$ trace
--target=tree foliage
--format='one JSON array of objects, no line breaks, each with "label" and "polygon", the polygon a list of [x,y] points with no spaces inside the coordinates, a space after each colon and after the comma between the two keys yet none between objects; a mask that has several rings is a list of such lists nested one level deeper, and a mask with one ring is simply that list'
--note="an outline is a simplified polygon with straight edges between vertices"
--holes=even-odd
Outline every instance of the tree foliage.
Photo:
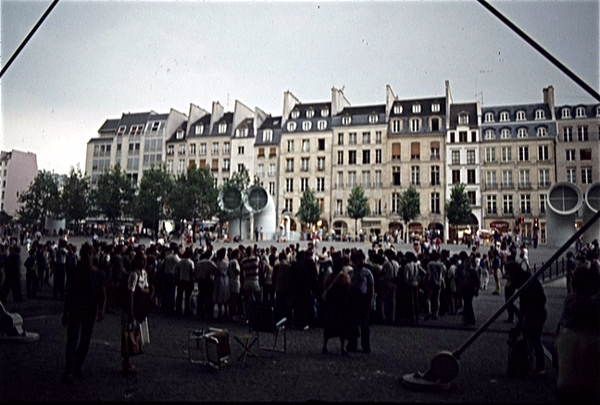
[{"label": "tree foliage", "polygon": [[166,205],[174,184],[172,176],[167,172],[164,163],[157,167],[152,166],[150,170],[145,171],[140,183],[134,206],[134,217],[143,222],[157,232],[158,222],[166,218]]},{"label": "tree foliage", "polygon": [[89,179],[84,176],[79,168],[76,171],[72,166],[69,175],[66,179],[60,197],[60,210],[64,219],[67,228],[73,220],[76,223],[87,218],[90,211],[90,195],[91,191]]},{"label": "tree foliage", "polygon": [[25,192],[18,194],[18,201],[23,205],[16,211],[20,221],[27,224],[38,224],[45,225],[45,219],[50,216],[55,217],[60,217],[60,196],[58,182],[52,173],[45,170],[38,172],[35,178],[29,187]]},{"label": "tree foliage", "polygon": [[309,227],[314,224],[318,222],[322,214],[322,210],[318,201],[315,196],[314,191],[307,187],[304,191],[302,196],[299,211],[295,214],[299,219],[301,223],[307,224]]},{"label": "tree foliage", "polygon": [[218,192],[209,166],[201,169],[194,166],[182,173],[175,179],[172,191],[167,198],[170,216],[177,222],[182,222],[185,220],[191,220],[195,223],[198,220],[209,220],[217,211],[217,200]]},{"label": "tree foliage", "polygon": [[93,193],[93,200],[99,212],[105,216],[110,223],[114,226],[126,216],[132,214],[132,205],[134,201],[135,187],[120,166],[118,163],[110,169],[99,176],[97,186]]},{"label": "tree foliage", "polygon": [[465,184],[460,183],[453,186],[450,196],[450,200],[446,203],[445,210],[449,223],[453,225],[465,225],[471,223],[472,211],[470,200],[466,190]]},{"label": "tree foliage", "polygon": [[406,229],[405,235],[408,235],[408,226],[410,222],[417,218],[420,214],[420,197],[415,187],[411,185],[404,191],[400,197],[398,212],[400,216],[405,223]]},{"label": "tree foliage", "polygon": [[348,216],[355,220],[355,232],[358,232],[357,222],[366,216],[370,215],[370,208],[368,202],[368,198],[369,197],[365,196],[364,190],[361,185],[355,185],[351,191],[348,201]]}]

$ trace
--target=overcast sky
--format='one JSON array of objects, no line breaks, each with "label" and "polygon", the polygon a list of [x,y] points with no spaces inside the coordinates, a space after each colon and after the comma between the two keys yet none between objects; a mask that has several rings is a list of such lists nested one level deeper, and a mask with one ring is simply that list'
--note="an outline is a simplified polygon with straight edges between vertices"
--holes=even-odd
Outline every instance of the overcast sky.
[{"label": "overcast sky", "polygon": [[[172,108],[187,114],[191,102],[210,111],[213,101],[218,101],[231,112],[236,99],[253,109],[258,107],[275,116],[282,113],[283,92],[288,89],[303,102],[328,101],[333,86],[341,88],[352,105],[384,104],[387,83],[400,98],[444,96],[444,81],[449,79],[454,102],[482,100],[484,106],[542,102],[542,88],[553,84],[558,104],[596,103],[596,101],[475,1],[310,2],[221,2],[73,1],[61,0],[0,81],[2,119],[1,150],[15,149],[37,153],[38,168],[63,173],[78,165],[84,170],[86,145],[107,118],[119,118],[123,112],[155,111],[166,114]],[[597,91],[599,87],[599,1],[494,1],[490,3]],[[1,60],[7,61],[52,1],[1,1]]]}]

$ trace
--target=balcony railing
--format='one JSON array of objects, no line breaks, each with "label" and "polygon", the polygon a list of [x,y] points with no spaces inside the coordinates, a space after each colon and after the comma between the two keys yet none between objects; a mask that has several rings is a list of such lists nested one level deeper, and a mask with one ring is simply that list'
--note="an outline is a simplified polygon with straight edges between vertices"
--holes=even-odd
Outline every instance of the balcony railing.
[{"label": "balcony railing", "polygon": [[485,189],[488,190],[493,190],[498,189],[498,183],[494,182],[487,183],[486,181],[485,185]]},{"label": "balcony railing", "polygon": [[551,186],[551,182],[549,181],[541,181],[539,184],[539,188],[550,188]]},{"label": "balcony railing", "polygon": [[532,186],[531,182],[520,182],[519,185],[519,189],[531,189],[532,187]]},{"label": "balcony railing", "polygon": [[503,182],[501,186],[503,190],[504,189],[514,189],[514,183],[512,182]]}]

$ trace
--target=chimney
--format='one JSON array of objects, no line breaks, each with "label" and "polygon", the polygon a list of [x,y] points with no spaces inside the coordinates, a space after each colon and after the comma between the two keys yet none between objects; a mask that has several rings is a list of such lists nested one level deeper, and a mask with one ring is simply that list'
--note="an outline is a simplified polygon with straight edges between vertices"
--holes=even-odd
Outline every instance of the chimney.
[{"label": "chimney", "polygon": [[554,87],[551,85],[546,88],[543,89],[543,98],[544,103],[548,105],[550,112],[552,121],[553,120],[555,120],[555,102]]},{"label": "chimney", "polygon": [[283,126],[287,120],[290,113],[296,105],[300,103],[300,101],[288,90],[287,89],[284,93],[284,99],[283,112],[281,125],[283,128]]},{"label": "chimney", "polygon": [[350,106],[349,102],[346,98],[343,93],[343,89],[337,89],[336,87],[332,87],[332,107],[331,116],[339,114],[345,107]]}]

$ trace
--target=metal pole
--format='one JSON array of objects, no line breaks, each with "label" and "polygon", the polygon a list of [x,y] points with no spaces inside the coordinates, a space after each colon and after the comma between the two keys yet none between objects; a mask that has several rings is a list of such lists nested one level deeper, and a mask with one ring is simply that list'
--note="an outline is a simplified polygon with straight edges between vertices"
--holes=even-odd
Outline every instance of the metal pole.
[{"label": "metal pole", "polygon": [[476,330],[473,334],[460,348],[453,352],[453,356],[458,359],[460,359],[461,354],[498,318],[509,305],[511,305],[521,294],[525,290],[549,267],[588,229],[600,218],[600,209],[596,214],[575,233],[568,241],[563,244],[545,264],[537,271],[507,300],[505,304],[500,307],[483,325]]}]

